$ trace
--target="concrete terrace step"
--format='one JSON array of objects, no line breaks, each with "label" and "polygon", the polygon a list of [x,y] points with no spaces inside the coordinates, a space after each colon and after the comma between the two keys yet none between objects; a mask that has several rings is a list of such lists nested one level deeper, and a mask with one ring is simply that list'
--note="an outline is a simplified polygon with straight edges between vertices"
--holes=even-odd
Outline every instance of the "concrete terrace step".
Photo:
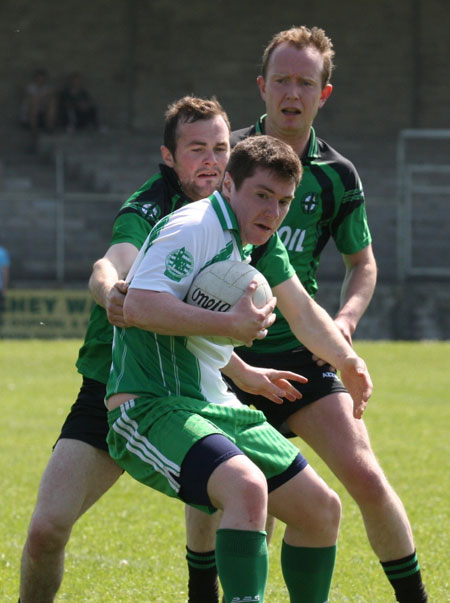
[{"label": "concrete terrace step", "polygon": [[112,192],[127,193],[135,191],[157,168],[160,161],[159,144],[156,135],[151,136],[119,133],[120,134],[90,135],[64,135],[43,138],[40,144],[40,153],[45,156],[55,158],[59,152],[63,160],[65,174],[72,175],[85,183],[89,190],[100,192]]}]

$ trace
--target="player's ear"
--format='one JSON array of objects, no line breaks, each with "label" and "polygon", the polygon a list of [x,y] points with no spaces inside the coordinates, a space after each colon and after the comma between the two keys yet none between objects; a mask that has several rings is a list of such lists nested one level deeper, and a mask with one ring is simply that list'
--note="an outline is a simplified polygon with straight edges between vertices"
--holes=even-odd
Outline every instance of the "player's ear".
[{"label": "player's ear", "polygon": [[320,107],[322,107],[331,94],[334,87],[330,84],[326,84],[324,88],[322,90],[320,99],[319,104]]},{"label": "player's ear", "polygon": [[229,197],[233,189],[234,185],[232,178],[229,172],[227,171],[226,171],[223,179],[222,186],[222,192],[226,194],[225,195]]},{"label": "player's ear", "polygon": [[259,88],[260,94],[262,98],[263,101],[265,101],[265,81],[263,76],[261,75],[260,74],[257,78],[257,84]]},{"label": "player's ear", "polygon": [[166,146],[162,145],[161,145],[160,149],[161,153],[161,156],[164,162],[168,167],[173,168],[175,164],[175,161],[173,156],[171,152]]}]

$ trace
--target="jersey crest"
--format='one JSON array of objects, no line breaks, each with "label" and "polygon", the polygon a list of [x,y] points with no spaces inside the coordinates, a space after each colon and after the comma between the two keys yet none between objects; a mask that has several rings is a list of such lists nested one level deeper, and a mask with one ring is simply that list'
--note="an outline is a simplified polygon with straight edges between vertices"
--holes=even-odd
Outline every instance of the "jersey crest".
[{"label": "jersey crest", "polygon": [[159,204],[155,202],[148,202],[150,203],[146,203],[141,206],[141,211],[144,215],[149,216],[151,216],[155,222],[159,220],[162,212]]},{"label": "jersey crest", "polygon": [[319,205],[319,201],[318,201],[316,193],[312,192],[314,193],[309,193],[304,196],[301,202],[301,206],[303,213],[308,214],[314,214],[317,209]]},{"label": "jersey crest", "polygon": [[194,261],[192,254],[183,247],[173,251],[167,256],[165,261],[166,269],[164,273],[167,277],[174,281],[179,282],[193,271]]}]

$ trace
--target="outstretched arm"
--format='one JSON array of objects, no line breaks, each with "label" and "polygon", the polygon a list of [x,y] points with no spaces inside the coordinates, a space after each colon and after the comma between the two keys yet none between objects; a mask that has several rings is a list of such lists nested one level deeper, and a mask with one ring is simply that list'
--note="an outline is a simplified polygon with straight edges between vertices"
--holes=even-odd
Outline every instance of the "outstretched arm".
[{"label": "outstretched arm", "polygon": [[360,419],[373,389],[371,379],[364,361],[359,358],[351,346],[344,338],[334,322],[325,310],[312,300],[304,288],[296,275],[273,288],[273,292],[277,296],[279,309],[288,322],[294,335],[313,353],[341,371],[341,378],[352,397],[354,402],[354,416]]},{"label": "outstretched arm", "polygon": [[[377,268],[371,244],[359,252],[351,255],[342,255],[346,268],[346,272],[341,289],[341,293],[340,308],[335,318],[335,323],[347,341],[352,345],[352,337],[361,318],[368,306],[372,297],[375,288],[377,276]],[[314,354],[313,359],[320,367],[327,363],[315,354]]]}]

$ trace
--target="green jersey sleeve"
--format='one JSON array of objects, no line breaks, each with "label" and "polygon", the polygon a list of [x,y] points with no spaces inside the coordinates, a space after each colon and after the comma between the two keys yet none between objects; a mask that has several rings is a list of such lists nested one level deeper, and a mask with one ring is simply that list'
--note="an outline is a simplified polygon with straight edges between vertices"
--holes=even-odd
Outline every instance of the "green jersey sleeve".
[{"label": "green jersey sleeve", "polygon": [[265,276],[272,288],[291,278],[295,274],[295,270],[291,264],[286,250],[277,232],[271,238],[268,243],[263,254],[257,262],[255,267]]},{"label": "green jersey sleeve", "polygon": [[364,203],[362,203],[349,213],[345,212],[346,206],[345,202],[340,209],[344,211],[339,212],[332,224],[332,231],[336,246],[340,253],[347,255],[357,253],[369,245],[372,241],[370,232]]}]

